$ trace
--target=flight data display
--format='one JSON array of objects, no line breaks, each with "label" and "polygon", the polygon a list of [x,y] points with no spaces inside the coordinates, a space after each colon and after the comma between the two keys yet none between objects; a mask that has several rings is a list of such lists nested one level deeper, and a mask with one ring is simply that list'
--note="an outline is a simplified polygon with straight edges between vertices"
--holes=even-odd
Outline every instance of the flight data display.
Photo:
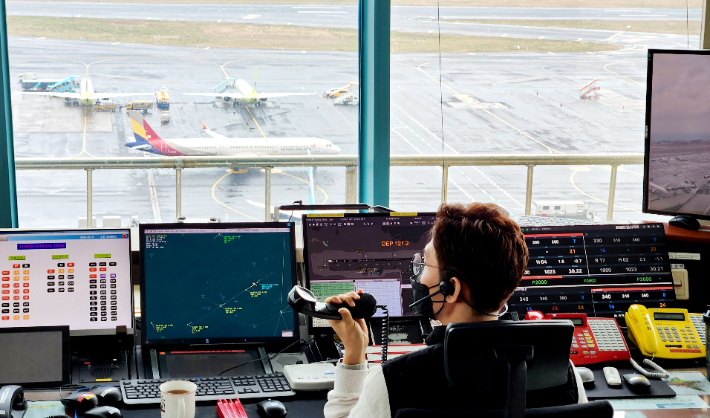
[{"label": "flight data display", "polygon": [[[386,305],[391,317],[416,315],[409,306],[413,301],[410,279],[412,274],[411,261],[415,253],[422,252],[430,237],[429,232],[435,220],[435,213],[391,213],[387,214],[333,214],[321,215],[309,214],[303,216],[304,256],[307,274],[307,284],[319,301],[324,301],[327,297],[359,289],[372,294],[380,304]],[[327,321],[313,318],[312,327],[329,327]]]},{"label": "flight data display", "polygon": [[186,224],[169,225],[141,225],[141,273],[143,333],[145,344],[238,342],[292,340],[298,337],[295,326],[294,313],[287,302],[287,294],[295,284],[295,268],[294,231],[292,223],[270,223],[266,224],[222,224],[218,227]]},{"label": "flight data display", "polygon": [[0,328],[69,325],[71,335],[115,333],[118,326],[132,332],[132,299],[130,269],[130,245],[129,230],[67,230],[61,231],[0,231]]},{"label": "flight data display", "polygon": [[522,315],[528,310],[537,310],[546,313],[585,313],[590,316],[614,317],[622,326],[624,314],[632,304],[641,304],[647,307],[666,307],[667,303],[675,301],[675,297],[663,224],[639,224],[635,225],[617,225],[522,227],[530,255],[529,263],[519,287],[509,300],[509,307]]}]

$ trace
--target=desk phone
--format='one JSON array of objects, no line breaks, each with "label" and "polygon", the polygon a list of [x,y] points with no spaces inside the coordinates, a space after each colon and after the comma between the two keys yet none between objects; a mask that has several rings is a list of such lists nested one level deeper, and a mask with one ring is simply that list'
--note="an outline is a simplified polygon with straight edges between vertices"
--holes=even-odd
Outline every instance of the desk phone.
[{"label": "desk phone", "polygon": [[625,315],[626,322],[629,329],[629,339],[638,346],[644,356],[668,359],[685,359],[702,358],[706,357],[705,336],[705,328],[701,314],[690,314],[686,309],[670,308],[652,308],[648,309],[642,305],[634,304]]},{"label": "desk phone", "polygon": [[594,317],[588,318],[586,314],[578,313],[561,313],[559,314],[547,314],[545,319],[570,319],[575,327],[570,353],[570,360],[577,366],[624,360],[630,360],[630,355],[625,340],[615,319]]}]

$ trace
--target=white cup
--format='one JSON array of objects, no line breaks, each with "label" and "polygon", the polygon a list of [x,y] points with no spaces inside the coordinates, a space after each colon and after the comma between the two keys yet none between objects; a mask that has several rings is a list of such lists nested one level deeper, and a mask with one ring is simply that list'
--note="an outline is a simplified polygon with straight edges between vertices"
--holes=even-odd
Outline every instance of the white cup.
[{"label": "white cup", "polygon": [[197,385],[188,381],[169,381],[160,385],[159,389],[161,393],[161,418],[195,418],[195,396]]}]

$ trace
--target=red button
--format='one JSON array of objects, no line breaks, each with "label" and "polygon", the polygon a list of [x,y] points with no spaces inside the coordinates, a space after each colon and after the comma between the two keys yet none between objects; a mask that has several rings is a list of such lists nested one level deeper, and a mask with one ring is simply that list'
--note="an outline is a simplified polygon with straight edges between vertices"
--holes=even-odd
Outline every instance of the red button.
[{"label": "red button", "polygon": [[2,294],[10,294],[10,291],[8,290],[2,290]]},{"label": "red button", "polygon": [[102,267],[98,270],[103,271],[107,271],[106,267]]},{"label": "red button", "polygon": [[28,296],[23,296],[23,300],[29,300],[30,297]]},{"label": "red button", "polygon": [[4,296],[3,295],[2,300],[10,300],[10,297],[8,296]]},{"label": "red button", "polygon": [[20,283],[13,283],[13,287],[15,288],[19,288],[20,287]]},{"label": "red button", "polygon": [[10,288],[9,282],[8,284],[2,284],[2,288]]},{"label": "red button", "polygon": [[74,267],[74,263],[67,263],[67,267]]},{"label": "red button", "polygon": [[9,316],[2,316],[2,320],[9,320]]},{"label": "red button", "polygon": [[14,291],[13,289],[13,294],[18,294],[20,293],[19,289],[15,289]]},{"label": "red button", "polygon": [[10,273],[10,271],[2,271],[2,275],[9,275]]},{"label": "red button", "polygon": [[[23,293],[25,294],[29,293],[29,289],[23,289]],[[19,291],[15,291],[18,292],[19,294]]]},{"label": "red button", "polygon": [[55,273],[55,270],[54,269],[50,269],[46,271],[48,272],[47,273],[51,274]]},{"label": "red button", "polygon": [[2,277],[2,281],[8,281],[11,279],[8,277]]},{"label": "red button", "polygon": [[94,272],[98,270],[95,268],[90,268],[90,270],[89,268],[90,272]]},{"label": "red button", "polygon": [[90,274],[90,276],[88,277],[93,278],[97,278],[97,275],[95,274]]},{"label": "red button", "polygon": [[22,266],[19,264],[15,264],[14,263],[13,268],[19,268]]},{"label": "red button", "polygon": [[23,287],[29,287],[29,283],[23,283]]},{"label": "red button", "polygon": [[20,297],[18,296],[13,296],[13,300],[20,300]]}]

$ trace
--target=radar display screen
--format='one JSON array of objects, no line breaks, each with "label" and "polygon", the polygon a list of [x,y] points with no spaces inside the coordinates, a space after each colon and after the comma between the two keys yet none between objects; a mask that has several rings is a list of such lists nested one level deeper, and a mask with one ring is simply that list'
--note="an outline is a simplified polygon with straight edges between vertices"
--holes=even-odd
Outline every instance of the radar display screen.
[{"label": "radar display screen", "polygon": [[527,269],[518,288],[509,300],[510,309],[524,315],[526,311],[535,310],[545,313],[584,313],[589,316],[610,317],[616,318],[620,325],[625,326],[624,314],[632,304],[641,304],[647,307],[666,307],[667,303],[675,301],[675,297],[663,224],[598,225],[539,227],[522,227],[530,255]]},{"label": "radar display screen", "polygon": [[[416,314],[409,306],[413,301],[410,279],[411,275],[411,260],[415,253],[422,252],[430,237],[429,232],[435,220],[435,213],[392,213],[388,214],[310,214],[303,215],[304,257],[307,274],[307,285],[321,303],[327,297],[359,289],[372,294],[379,303],[387,306],[390,317],[410,316]],[[311,329],[330,328],[326,320],[312,318]]]},{"label": "radar display screen", "polygon": [[294,223],[248,223],[242,224],[141,224],[140,229],[141,251],[141,291],[142,329],[144,345],[159,345],[201,343],[276,342],[293,341],[299,338],[294,313],[287,302],[287,294],[296,283],[294,236]]}]

